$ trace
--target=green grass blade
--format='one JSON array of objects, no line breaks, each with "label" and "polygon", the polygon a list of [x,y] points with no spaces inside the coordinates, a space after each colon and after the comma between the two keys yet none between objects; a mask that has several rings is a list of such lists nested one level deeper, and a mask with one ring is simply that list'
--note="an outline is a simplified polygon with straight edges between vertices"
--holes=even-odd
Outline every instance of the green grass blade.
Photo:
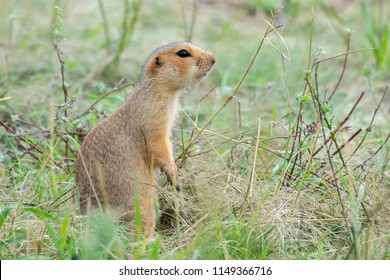
[{"label": "green grass blade", "polygon": [[1,210],[0,217],[0,229],[1,229],[10,212],[11,209],[13,209],[9,207],[5,207]]},{"label": "green grass blade", "polygon": [[44,221],[47,219],[53,221],[57,220],[56,219],[56,217],[54,215],[47,212],[41,209],[33,207],[23,207],[22,210],[29,212],[35,215],[40,219],[43,221]]}]

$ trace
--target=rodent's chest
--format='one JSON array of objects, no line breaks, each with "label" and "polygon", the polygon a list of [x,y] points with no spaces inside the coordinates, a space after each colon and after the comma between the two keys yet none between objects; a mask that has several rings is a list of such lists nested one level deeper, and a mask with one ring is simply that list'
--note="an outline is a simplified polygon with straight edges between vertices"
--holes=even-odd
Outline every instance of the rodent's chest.
[{"label": "rodent's chest", "polygon": [[167,104],[166,109],[167,126],[167,130],[170,132],[171,131],[175,121],[177,114],[179,110],[179,103],[178,99],[176,100],[170,104]]}]

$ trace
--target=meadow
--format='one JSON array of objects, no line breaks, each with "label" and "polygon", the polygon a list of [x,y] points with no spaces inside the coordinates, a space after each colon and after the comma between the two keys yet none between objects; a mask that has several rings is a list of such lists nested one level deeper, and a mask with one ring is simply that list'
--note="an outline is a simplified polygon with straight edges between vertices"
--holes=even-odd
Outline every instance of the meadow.
[{"label": "meadow", "polygon": [[[229,0],[166,0],[80,1],[0,0],[0,259],[310,259],[390,259],[390,100],[389,9],[384,0],[305,1]],[[87,216],[80,215],[74,173],[74,164],[81,142],[90,129],[121,105],[138,79],[143,62],[154,48],[173,41],[189,41],[216,54],[216,63],[212,72],[200,85],[182,92],[181,110],[171,136],[182,187],[180,193],[168,185],[162,175],[159,188],[160,204],[158,229],[154,240],[145,240],[139,230],[140,216],[136,215],[136,232],[129,232],[129,226],[97,211]]]}]

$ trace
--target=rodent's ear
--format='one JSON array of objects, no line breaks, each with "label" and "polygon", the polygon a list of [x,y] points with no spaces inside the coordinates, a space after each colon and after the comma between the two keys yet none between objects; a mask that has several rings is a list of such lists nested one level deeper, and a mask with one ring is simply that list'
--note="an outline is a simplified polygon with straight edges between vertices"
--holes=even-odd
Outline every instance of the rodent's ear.
[{"label": "rodent's ear", "polygon": [[156,56],[154,60],[155,61],[155,65],[160,66],[161,66],[162,62],[160,56]]},{"label": "rodent's ear", "polygon": [[162,59],[160,55],[157,55],[153,57],[148,61],[148,63],[146,67],[146,71],[151,74],[154,74],[163,64],[163,63]]}]

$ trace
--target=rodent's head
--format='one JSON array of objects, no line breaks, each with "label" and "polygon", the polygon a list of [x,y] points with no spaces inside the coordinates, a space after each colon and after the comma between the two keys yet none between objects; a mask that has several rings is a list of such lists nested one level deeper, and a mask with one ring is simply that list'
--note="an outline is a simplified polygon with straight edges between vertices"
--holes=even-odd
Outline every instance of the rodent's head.
[{"label": "rodent's head", "polygon": [[212,68],[215,62],[215,58],[213,54],[203,50],[187,42],[182,43],[172,43],[161,47],[152,52],[146,61],[143,67],[141,77],[141,82],[151,81],[152,82],[157,81],[159,85],[163,85],[173,90],[179,90],[194,85],[203,79]]}]

